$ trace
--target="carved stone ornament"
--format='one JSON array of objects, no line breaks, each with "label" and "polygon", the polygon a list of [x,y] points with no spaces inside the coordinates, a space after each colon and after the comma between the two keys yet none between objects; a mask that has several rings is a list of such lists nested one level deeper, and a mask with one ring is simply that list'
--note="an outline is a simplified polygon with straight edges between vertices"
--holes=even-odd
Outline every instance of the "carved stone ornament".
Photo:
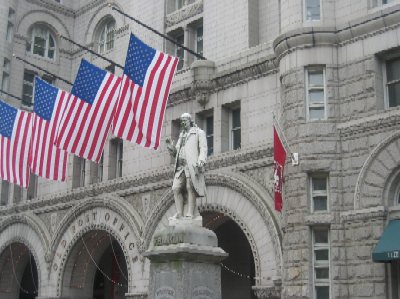
[{"label": "carved stone ornament", "polygon": [[255,295],[258,299],[280,299],[281,297],[281,291],[282,289],[280,285],[276,285],[272,286],[253,286],[252,289]]},{"label": "carved stone ornament", "polygon": [[198,0],[191,4],[187,5],[186,5],[180,9],[171,13],[167,15],[166,19],[166,23],[167,27],[169,27],[179,23],[194,16],[201,14],[203,11],[203,0]]}]

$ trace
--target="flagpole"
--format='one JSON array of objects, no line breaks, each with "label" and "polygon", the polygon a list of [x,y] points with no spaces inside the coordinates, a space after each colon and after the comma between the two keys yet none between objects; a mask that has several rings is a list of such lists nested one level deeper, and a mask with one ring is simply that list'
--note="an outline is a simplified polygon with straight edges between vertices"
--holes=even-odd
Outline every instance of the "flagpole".
[{"label": "flagpole", "polygon": [[123,66],[104,56],[99,54],[91,49],[76,42],[62,35],[59,35],[59,37],[81,48],[91,53],[92,54],[96,55],[97,57],[101,58],[106,61],[124,70],[124,68]]},{"label": "flagpole", "polygon": [[284,142],[290,154],[292,161],[292,165],[295,166],[299,164],[299,160],[298,153],[293,152],[290,146],[282,129],[274,113],[275,112],[272,112],[273,116],[273,120],[277,127],[281,137],[283,137]]},{"label": "flagpole", "polygon": [[129,15],[122,11],[118,8],[109,4],[109,5],[113,11],[114,10],[145,28],[149,30],[167,40],[186,51],[190,53],[198,58],[202,60],[206,60],[207,59],[203,56],[186,47],[185,46],[180,44],[176,41],[175,40],[151,27],[137,19]]},{"label": "flagpole", "polygon": [[16,99],[21,101],[22,103],[23,99],[22,98],[9,93],[1,89],[0,88],[0,92]]},{"label": "flagpole", "polygon": [[18,56],[14,56],[16,55],[14,53],[13,55],[16,59],[21,61],[46,73],[72,86],[73,84],[69,81],[50,72],[32,63],[31,63],[24,59]]}]

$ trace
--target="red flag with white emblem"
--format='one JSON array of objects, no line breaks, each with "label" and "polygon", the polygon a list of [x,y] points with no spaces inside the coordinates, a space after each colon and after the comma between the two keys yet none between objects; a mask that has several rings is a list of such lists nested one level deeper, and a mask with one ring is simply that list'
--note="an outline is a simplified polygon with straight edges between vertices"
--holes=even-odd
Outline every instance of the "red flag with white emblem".
[{"label": "red flag with white emblem", "polygon": [[286,151],[278,134],[274,126],[274,190],[275,210],[281,211],[282,207],[282,194],[284,175],[284,167],[286,159]]}]

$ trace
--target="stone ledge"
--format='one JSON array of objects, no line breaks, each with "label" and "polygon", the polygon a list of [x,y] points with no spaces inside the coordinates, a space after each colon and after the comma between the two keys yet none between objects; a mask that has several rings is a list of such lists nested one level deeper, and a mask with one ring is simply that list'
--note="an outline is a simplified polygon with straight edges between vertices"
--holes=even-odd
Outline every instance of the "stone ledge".
[{"label": "stone ledge", "polygon": [[309,226],[323,224],[325,225],[332,224],[334,220],[334,215],[329,213],[319,213],[317,214],[313,214],[307,215],[304,217],[304,221],[306,225],[311,225]]},{"label": "stone ledge", "polygon": [[352,120],[338,125],[338,129],[342,136],[352,136],[356,133],[362,133],[379,129],[392,127],[397,126],[400,122],[400,109],[396,108],[391,108],[391,109],[383,111],[377,114],[375,114],[359,119]]},{"label": "stone ledge", "polygon": [[349,211],[341,212],[340,215],[341,220],[345,222],[350,221],[360,220],[364,220],[374,218],[382,218],[386,216],[387,214],[386,208],[383,206],[376,206],[378,207],[374,207],[365,209]]}]

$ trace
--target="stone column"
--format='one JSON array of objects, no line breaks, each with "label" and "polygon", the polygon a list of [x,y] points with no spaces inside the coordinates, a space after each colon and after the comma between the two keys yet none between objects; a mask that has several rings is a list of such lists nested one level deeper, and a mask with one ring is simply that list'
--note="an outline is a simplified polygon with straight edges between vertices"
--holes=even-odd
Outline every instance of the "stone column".
[{"label": "stone column", "polygon": [[218,246],[217,238],[214,232],[194,224],[186,224],[182,225],[170,226],[154,236],[153,248],[145,253],[145,256],[151,260],[150,273],[149,299],[177,299],[200,298],[221,299],[221,271],[219,263],[228,255]]}]

